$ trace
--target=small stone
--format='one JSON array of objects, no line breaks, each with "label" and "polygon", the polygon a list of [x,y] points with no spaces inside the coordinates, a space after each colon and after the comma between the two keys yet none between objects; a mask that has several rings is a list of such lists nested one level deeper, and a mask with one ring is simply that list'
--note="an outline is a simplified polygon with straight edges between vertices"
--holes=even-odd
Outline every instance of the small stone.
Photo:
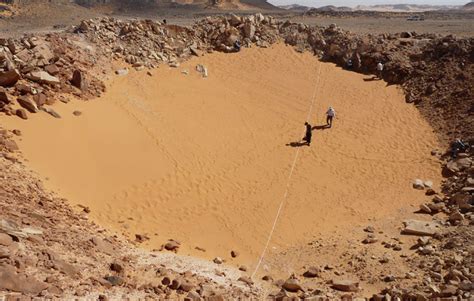
[{"label": "small stone", "polygon": [[420,190],[424,190],[425,187],[423,181],[420,179],[415,179],[414,183],[413,184],[413,188]]},{"label": "small stone", "polygon": [[245,265],[241,265],[239,268],[240,271],[245,271],[243,272],[247,271],[247,267]]},{"label": "small stone", "polygon": [[180,64],[179,62],[170,62],[169,65],[169,67],[176,68],[177,68],[181,65]]},{"label": "small stone", "polygon": [[395,276],[391,275],[388,275],[383,278],[384,282],[391,282],[395,281]]},{"label": "small stone", "polygon": [[269,275],[264,275],[262,278],[262,280],[267,281],[272,281],[273,279],[274,278]]},{"label": "small stone", "polygon": [[421,204],[420,207],[420,211],[424,213],[431,214],[432,212],[430,208],[429,208],[427,204]]},{"label": "small stone", "polygon": [[21,130],[17,129],[15,129],[11,132],[17,136],[21,136],[22,134]]},{"label": "small stone", "polygon": [[250,277],[246,276],[242,276],[238,278],[238,281],[240,281],[244,283],[245,283],[250,286],[253,285],[253,282]]},{"label": "small stone", "polygon": [[313,278],[318,277],[321,272],[321,271],[318,267],[312,266],[308,268],[307,271],[304,272],[303,276],[309,278]]},{"label": "small stone", "polygon": [[449,215],[449,221],[452,222],[456,222],[464,220],[464,216],[458,211],[457,210],[455,211]]},{"label": "small stone", "polygon": [[43,107],[40,107],[40,109],[47,113],[56,118],[61,118],[61,117],[55,110],[50,107],[45,106],[41,106]]},{"label": "small stone", "polygon": [[114,271],[118,273],[122,273],[124,269],[123,268],[121,264],[117,263],[113,263],[110,265],[110,269],[113,271]]},{"label": "small stone", "polygon": [[181,285],[181,280],[179,279],[174,279],[169,286],[170,289],[177,290]]},{"label": "small stone", "polygon": [[374,233],[375,231],[374,227],[372,226],[366,226],[368,227],[364,228],[364,231],[370,233]]},{"label": "small stone", "polygon": [[365,244],[370,244],[375,243],[379,240],[378,239],[374,237],[368,237],[366,238],[361,242]]},{"label": "small stone", "polygon": [[333,288],[340,291],[349,292],[357,292],[359,289],[359,283],[351,280],[334,280],[332,284],[332,288]]},{"label": "small stone", "polygon": [[217,258],[214,258],[213,262],[217,264],[222,264],[223,263],[223,259],[219,257],[215,257]]},{"label": "small stone", "polygon": [[124,282],[122,278],[118,276],[108,276],[103,279],[107,280],[112,286],[119,286],[123,284]]},{"label": "small stone", "polygon": [[147,235],[143,234],[135,234],[135,241],[139,243],[142,243],[150,239]]},{"label": "small stone", "polygon": [[186,281],[183,281],[180,285],[179,289],[183,290],[185,292],[189,292],[194,289],[195,285],[190,282]]},{"label": "small stone", "polygon": [[162,280],[161,283],[166,286],[167,286],[171,283],[171,279],[169,277],[165,276]]},{"label": "small stone", "polygon": [[171,240],[167,242],[164,246],[165,249],[169,251],[176,251],[180,246],[179,242],[178,242],[174,240]]},{"label": "small stone", "polygon": [[82,112],[80,111],[75,110],[77,111],[73,111],[73,115],[76,116],[81,116],[82,114]]},{"label": "small stone", "polygon": [[128,74],[129,70],[128,72],[128,69],[124,68],[125,69],[119,69],[115,71],[116,74],[120,76],[124,76]]},{"label": "small stone", "polygon": [[289,278],[284,282],[282,286],[286,291],[293,292],[304,291],[297,279],[293,278]]},{"label": "small stone", "polygon": [[231,250],[231,257],[234,258],[238,257],[239,255],[239,253],[238,252],[233,250],[232,252]]},{"label": "small stone", "polygon": [[54,64],[50,65],[48,65],[44,67],[45,71],[54,76],[55,75],[57,75],[60,71],[58,67]]}]

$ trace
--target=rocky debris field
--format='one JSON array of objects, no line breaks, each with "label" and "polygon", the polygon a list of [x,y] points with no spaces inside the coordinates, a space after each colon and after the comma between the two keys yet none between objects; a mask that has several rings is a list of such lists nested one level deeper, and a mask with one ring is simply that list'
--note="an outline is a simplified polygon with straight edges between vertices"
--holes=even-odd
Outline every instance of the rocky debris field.
[{"label": "rocky debris field", "polygon": [[[445,144],[458,137],[474,143],[474,60],[473,39],[406,32],[396,34],[364,35],[348,32],[334,25],[322,27],[278,21],[271,17],[257,14],[249,17],[229,16],[204,18],[190,27],[181,27],[148,20],[125,21],[109,18],[87,20],[65,32],[23,37],[19,39],[0,39],[0,111],[15,118],[27,119],[30,114],[50,114],[52,118],[61,118],[54,110],[55,101],[67,102],[70,97],[89,99],[100,96],[105,90],[102,78],[110,73],[113,61],[124,61],[138,70],[166,65],[177,68],[181,61],[215,51],[232,52],[234,41],[239,40],[244,47],[268,47],[272,44],[281,41],[294,46],[297,51],[310,51],[323,60],[332,62],[346,68],[348,60],[352,60],[351,70],[368,74],[367,80],[378,80],[373,76],[378,62],[385,64],[382,76],[389,84],[399,84],[405,91],[407,103],[413,103],[431,124]],[[32,296],[83,296],[91,292],[100,292],[106,296],[134,293],[153,298],[185,296],[191,300],[207,299],[212,300],[257,294],[253,280],[245,276],[232,280],[248,287],[246,291],[236,286],[226,288],[190,272],[180,274],[162,267],[138,265],[124,249],[130,245],[88,221],[86,211],[76,212],[64,201],[45,192],[40,183],[26,172],[18,157],[18,148],[10,137],[22,133],[0,130],[1,173],[0,201],[2,205],[0,229],[0,290]],[[403,279],[414,279],[408,283],[388,273],[381,281],[387,282],[386,289],[373,296],[372,300],[426,300],[434,297],[444,301],[474,298],[473,232],[474,216],[474,152],[472,148],[453,159],[444,151],[433,151],[443,162],[443,174],[446,178],[441,191],[433,191],[428,182],[414,181],[414,187],[432,197],[432,202],[420,205],[420,214],[431,215],[433,222],[408,220],[400,234],[421,236],[413,248],[416,252],[406,259],[420,277],[406,274]],[[328,282],[320,289],[309,289],[300,283],[307,278],[318,278],[321,267],[311,267],[303,275],[274,281],[269,276],[263,277],[277,290],[270,295],[281,301],[286,297],[319,298],[357,296],[359,282],[347,280]],[[369,228],[364,244],[380,243]],[[118,75],[127,75],[127,69],[115,70]],[[399,248],[398,244],[390,244],[389,248]]]}]

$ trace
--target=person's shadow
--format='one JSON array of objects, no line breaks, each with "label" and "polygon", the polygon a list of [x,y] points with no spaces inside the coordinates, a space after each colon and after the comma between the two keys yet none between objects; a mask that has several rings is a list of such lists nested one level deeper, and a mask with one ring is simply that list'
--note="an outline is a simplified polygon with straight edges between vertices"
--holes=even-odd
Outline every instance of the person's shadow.
[{"label": "person's shadow", "polygon": [[373,77],[366,78],[362,79],[367,82],[368,81],[373,81],[380,80],[382,79],[377,76],[371,76]]},{"label": "person's shadow", "polygon": [[306,143],[308,142],[304,142],[298,141],[296,142],[291,142],[287,144],[286,145],[286,146],[295,147],[300,147],[309,145]]},{"label": "person's shadow", "polygon": [[330,125],[326,124],[324,125],[320,125],[314,126],[313,125],[312,130],[322,130],[329,129],[330,127]]}]

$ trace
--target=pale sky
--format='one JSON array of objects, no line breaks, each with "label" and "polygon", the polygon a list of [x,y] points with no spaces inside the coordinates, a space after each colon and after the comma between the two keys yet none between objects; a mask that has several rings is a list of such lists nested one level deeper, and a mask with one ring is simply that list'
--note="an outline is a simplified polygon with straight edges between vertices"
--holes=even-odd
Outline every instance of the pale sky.
[{"label": "pale sky", "polygon": [[392,4],[406,3],[413,4],[421,4],[444,5],[463,5],[469,2],[469,0],[402,0],[404,1],[396,0],[269,0],[270,3],[277,5],[297,4],[315,7],[319,7],[328,5],[341,6],[346,6],[353,7],[359,5]]}]

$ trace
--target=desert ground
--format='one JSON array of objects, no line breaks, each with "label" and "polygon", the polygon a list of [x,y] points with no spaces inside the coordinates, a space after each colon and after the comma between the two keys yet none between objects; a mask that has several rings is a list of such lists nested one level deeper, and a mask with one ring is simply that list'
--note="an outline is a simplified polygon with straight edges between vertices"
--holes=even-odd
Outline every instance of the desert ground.
[{"label": "desert ground", "polygon": [[[336,55],[323,56],[317,41],[312,52],[300,45],[287,45],[289,36],[310,28],[301,24],[323,26],[321,37],[353,34],[344,32],[344,28],[361,35],[416,31],[418,33],[454,34],[462,38],[449,37],[453,53],[462,53],[464,59],[468,50],[453,47],[470,40],[474,31],[469,18],[401,22],[402,19],[310,17],[280,14],[269,21],[259,15],[247,17],[216,17],[208,22],[222,33],[221,21],[229,32],[247,34],[243,26],[229,29],[231,22],[255,23],[255,31],[270,42],[270,32],[281,26],[281,36],[286,26],[281,25],[286,19],[296,23],[286,38],[262,45],[252,40],[239,53],[227,53],[222,46],[203,41],[185,44],[190,50],[185,58],[180,42],[186,38],[175,24],[191,25],[202,12],[192,14],[185,10],[154,15],[154,21],[136,21],[150,17],[146,13],[134,14],[101,10],[88,17],[107,15],[124,20],[117,23],[109,17],[71,28],[90,11],[85,9],[61,14],[61,8],[49,12],[59,18],[44,18],[47,6],[39,5],[25,15],[35,18],[0,18],[0,33],[15,38],[24,33],[41,36],[46,32],[59,34],[47,42],[58,53],[47,62],[65,69],[75,67],[72,79],[57,71],[56,84],[35,79],[25,67],[17,85],[1,91],[1,177],[6,184],[0,189],[0,203],[9,216],[2,216],[0,245],[9,246],[8,256],[0,256],[0,298],[4,291],[46,296],[120,299],[128,296],[190,300],[238,298],[262,299],[288,296],[333,298],[401,295],[404,287],[421,288],[424,295],[471,298],[472,276],[468,268],[457,273],[463,264],[472,268],[472,162],[467,152],[456,159],[448,157],[446,137],[453,133],[441,133],[435,126],[441,114],[426,100],[419,107],[408,103],[407,91],[419,92],[391,75],[401,64],[388,65],[385,80],[375,77],[371,70],[346,70],[333,56],[341,55],[333,49],[323,49]],[[56,204],[40,221],[53,220],[56,211],[67,210],[66,218],[59,228],[66,237],[71,226],[72,242],[57,244],[58,237],[44,235],[42,239],[18,235],[3,218],[26,220],[22,224],[36,227],[21,215],[30,211],[43,212],[45,204]],[[133,56],[99,39],[113,34],[123,36],[124,29],[113,31],[112,27],[131,23],[129,42],[146,36],[163,52],[148,56],[140,45],[132,45]],[[40,258],[38,288],[23,289],[15,277],[26,270],[13,255],[25,249],[27,238],[32,245],[28,257]],[[465,98],[472,92],[472,83],[461,81],[473,75],[471,66],[452,58],[445,77],[455,82],[450,86]],[[438,93],[451,100],[447,84],[438,78],[434,89],[429,72],[440,72],[439,68],[427,69],[421,82],[423,92],[416,97],[430,100]],[[405,220],[416,220],[423,225],[420,236],[402,235],[409,226],[402,226]],[[400,34],[389,39],[387,49],[418,44]],[[302,141],[305,121],[312,125],[312,145],[306,145]],[[333,126],[326,126],[326,110],[331,106],[337,111]],[[26,206],[17,215],[12,208],[12,200]],[[103,92],[90,97],[99,81],[104,83]],[[37,93],[57,99],[39,104]],[[62,274],[57,278],[47,278],[48,268]],[[86,252],[74,260],[74,254],[63,249],[73,246],[74,252]],[[85,267],[78,285],[74,280],[81,266]],[[454,250],[446,240],[456,238],[458,245]],[[156,65],[146,65],[148,59],[164,60]],[[83,234],[95,236],[82,246]],[[31,70],[55,70],[49,64]],[[473,128],[459,129],[459,133],[471,133]],[[156,37],[142,27],[152,26]],[[87,71],[87,58],[95,65]],[[470,105],[445,110],[450,113]],[[157,22],[165,17],[172,25]],[[89,254],[98,248],[99,258]],[[347,44],[342,38],[333,43]],[[31,53],[38,43],[33,39]],[[436,233],[430,227],[444,230]],[[33,277],[33,268],[26,277]]]}]

